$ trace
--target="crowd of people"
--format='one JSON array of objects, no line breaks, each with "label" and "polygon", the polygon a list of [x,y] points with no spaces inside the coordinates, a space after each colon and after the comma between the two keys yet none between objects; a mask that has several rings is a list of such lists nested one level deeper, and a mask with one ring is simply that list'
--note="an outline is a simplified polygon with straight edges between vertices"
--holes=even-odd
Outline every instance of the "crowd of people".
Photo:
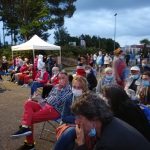
[{"label": "crowd of people", "polygon": [[[140,63],[130,66],[126,61],[124,52],[119,48],[114,51],[113,57],[107,53],[104,55],[102,51],[99,51],[99,55],[94,54],[94,55],[79,56],[77,60],[77,65],[74,72],[69,74],[59,68],[51,55],[44,60],[43,55],[37,55],[32,65],[26,57],[23,61],[20,57],[16,57],[13,67],[5,70],[10,73],[10,80],[15,83],[23,86],[21,87],[30,87],[31,90],[29,98],[25,101],[24,107],[24,111],[22,116],[19,130],[11,135],[15,139],[26,135],[26,139],[22,147],[18,148],[21,150],[35,150],[34,131],[34,124],[51,120],[61,119],[61,124],[57,129],[56,135],[57,139],[53,148],[55,150],[95,150],[110,149],[114,150],[118,149],[127,150],[125,149],[150,150],[150,113],[145,113],[145,109],[150,110],[149,106],[150,104],[150,67],[146,58],[142,59]],[[38,88],[43,88],[39,98]]]}]

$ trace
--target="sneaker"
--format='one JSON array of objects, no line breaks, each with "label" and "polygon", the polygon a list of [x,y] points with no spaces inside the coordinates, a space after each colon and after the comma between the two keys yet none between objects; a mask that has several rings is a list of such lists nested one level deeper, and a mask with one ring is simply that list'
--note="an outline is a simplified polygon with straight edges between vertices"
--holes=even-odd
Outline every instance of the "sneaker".
[{"label": "sneaker", "polygon": [[32,134],[32,132],[29,128],[21,127],[18,131],[11,135],[11,137],[15,137],[13,138],[17,137],[16,138],[18,137],[27,136],[31,134]]},{"label": "sneaker", "polygon": [[23,145],[16,150],[35,150],[35,145],[34,144],[30,145],[27,144],[27,143],[23,143],[25,144]]}]

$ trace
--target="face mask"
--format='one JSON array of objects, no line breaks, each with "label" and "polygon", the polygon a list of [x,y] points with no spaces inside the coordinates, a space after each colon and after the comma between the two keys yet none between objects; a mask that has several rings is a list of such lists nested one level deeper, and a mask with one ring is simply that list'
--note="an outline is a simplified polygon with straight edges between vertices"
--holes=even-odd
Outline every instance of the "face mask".
[{"label": "face mask", "polygon": [[107,75],[105,76],[107,80],[112,80],[113,78],[113,76],[111,75]]},{"label": "face mask", "polygon": [[140,75],[138,74],[136,75],[132,75],[133,80],[134,79],[138,79]]},{"label": "face mask", "polygon": [[55,76],[58,72],[57,71],[53,71],[53,73]]},{"label": "face mask", "polygon": [[120,59],[124,60],[124,56],[122,55],[121,54]]},{"label": "face mask", "polygon": [[72,92],[75,97],[81,96],[82,94],[82,90],[80,89],[81,90],[73,88],[72,87]]},{"label": "face mask", "polygon": [[85,70],[86,74],[89,74],[90,72],[90,70]]},{"label": "face mask", "polygon": [[142,80],[142,85],[146,87],[150,86],[150,82],[147,80]]},{"label": "face mask", "polygon": [[93,128],[89,131],[88,135],[91,137],[95,137],[96,135],[96,130],[97,129]]},{"label": "face mask", "polygon": [[146,64],[142,63],[142,67],[148,66]]}]

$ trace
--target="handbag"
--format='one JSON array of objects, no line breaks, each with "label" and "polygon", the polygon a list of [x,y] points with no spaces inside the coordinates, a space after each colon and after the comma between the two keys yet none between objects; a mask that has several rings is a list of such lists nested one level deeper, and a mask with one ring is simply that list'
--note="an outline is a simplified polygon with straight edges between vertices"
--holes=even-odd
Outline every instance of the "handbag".
[{"label": "handbag", "polygon": [[63,124],[56,128],[56,139],[58,140],[61,135],[62,135],[64,131],[70,127],[75,127],[75,125],[73,124],[65,124],[67,123]]}]

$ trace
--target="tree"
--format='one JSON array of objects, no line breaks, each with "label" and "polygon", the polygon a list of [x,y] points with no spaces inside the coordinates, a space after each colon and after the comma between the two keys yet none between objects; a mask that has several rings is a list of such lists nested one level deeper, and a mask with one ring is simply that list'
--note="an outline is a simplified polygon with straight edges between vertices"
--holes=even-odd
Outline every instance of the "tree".
[{"label": "tree", "polygon": [[70,36],[68,33],[67,28],[63,27],[59,27],[61,28],[58,28],[58,30],[54,32],[55,45],[56,44],[62,46],[68,45],[69,44],[69,40]]},{"label": "tree", "polygon": [[7,29],[7,34],[9,35],[13,35],[14,39],[17,37],[17,39],[22,40],[27,40],[35,34],[36,34],[46,40],[49,36],[48,31],[49,30],[63,26],[65,17],[72,17],[72,16],[76,9],[74,5],[75,0],[1,0],[0,3],[0,17],[1,21],[3,21]]},{"label": "tree", "polygon": [[149,46],[150,42],[148,39],[144,39],[139,42],[144,45],[142,52],[142,56],[145,58],[147,58],[148,54],[148,50],[147,46],[148,44]]}]

